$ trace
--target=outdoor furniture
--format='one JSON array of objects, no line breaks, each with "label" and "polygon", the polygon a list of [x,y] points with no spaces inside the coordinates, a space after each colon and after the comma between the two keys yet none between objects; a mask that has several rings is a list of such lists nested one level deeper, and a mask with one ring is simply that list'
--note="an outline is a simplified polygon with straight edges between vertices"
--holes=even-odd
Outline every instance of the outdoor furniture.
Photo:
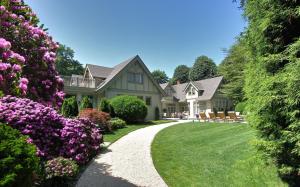
[{"label": "outdoor furniture", "polygon": [[237,114],[233,111],[229,111],[231,112],[228,112],[229,118],[230,116],[230,121],[240,122],[244,120],[243,119],[241,116],[235,115]]},{"label": "outdoor furniture", "polygon": [[209,120],[206,115],[205,112],[200,112],[199,115],[200,116],[199,120],[200,122],[200,119],[204,120],[204,122],[209,121]]},{"label": "outdoor furniture", "polygon": [[207,113],[209,114],[209,121],[212,120],[212,121],[216,121],[216,117],[214,113],[212,112]]},{"label": "outdoor furniture", "polygon": [[225,123],[226,117],[224,112],[218,112],[217,115],[217,120],[222,121],[224,121]]}]

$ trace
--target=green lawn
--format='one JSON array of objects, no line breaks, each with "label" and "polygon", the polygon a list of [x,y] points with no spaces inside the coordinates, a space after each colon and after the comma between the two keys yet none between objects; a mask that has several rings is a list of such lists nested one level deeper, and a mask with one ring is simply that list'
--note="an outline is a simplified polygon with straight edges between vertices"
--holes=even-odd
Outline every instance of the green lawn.
[{"label": "green lawn", "polygon": [[131,132],[136,130],[142,128],[152,125],[162,124],[164,123],[175,122],[175,120],[155,120],[157,121],[144,122],[146,123],[138,124],[130,124],[125,127],[126,128],[119,129],[110,134],[104,134],[104,141],[106,142],[110,142],[112,143]]},{"label": "green lawn", "polygon": [[255,137],[255,132],[247,124],[234,124],[190,123],[177,125],[165,129],[158,133],[153,142],[152,147],[152,154],[155,167],[168,185],[169,186],[249,186],[253,187],[258,186],[286,186],[277,175],[276,170],[273,164],[266,164],[257,156],[255,149],[250,143]]}]

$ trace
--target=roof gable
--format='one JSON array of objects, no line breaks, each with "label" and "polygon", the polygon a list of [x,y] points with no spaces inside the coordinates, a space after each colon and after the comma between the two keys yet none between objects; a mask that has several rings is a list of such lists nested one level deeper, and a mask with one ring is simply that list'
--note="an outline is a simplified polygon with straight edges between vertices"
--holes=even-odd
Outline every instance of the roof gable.
[{"label": "roof gable", "polygon": [[102,78],[106,78],[110,75],[113,70],[113,68],[112,68],[101,66],[89,64],[87,64],[86,67],[94,79],[96,77]]},{"label": "roof gable", "polygon": [[99,86],[96,91],[103,90],[111,83],[116,79],[117,75],[118,75],[128,66],[132,63],[137,62],[141,65],[142,68],[148,76],[158,90],[164,95],[165,95],[165,93],[164,91],[158,84],[154,79],[152,75],[149,70],[138,55],[135,56],[115,66],[109,76],[107,76],[106,80],[101,84]]}]

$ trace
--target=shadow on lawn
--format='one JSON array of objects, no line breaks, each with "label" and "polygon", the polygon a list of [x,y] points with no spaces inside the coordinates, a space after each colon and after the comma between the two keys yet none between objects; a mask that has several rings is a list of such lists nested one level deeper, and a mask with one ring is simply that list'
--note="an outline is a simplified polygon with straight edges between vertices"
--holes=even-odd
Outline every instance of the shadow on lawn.
[{"label": "shadow on lawn", "polygon": [[[137,186],[124,179],[119,177],[115,177],[111,175],[111,166],[107,164],[99,163],[95,160],[94,160],[89,163],[89,164],[85,169],[83,173],[79,176],[79,179],[76,185],[78,187],[91,187],[101,186],[114,187],[135,187]],[[111,151],[108,149],[104,149],[106,150],[101,151],[100,156],[105,156],[106,152],[107,153]]]}]

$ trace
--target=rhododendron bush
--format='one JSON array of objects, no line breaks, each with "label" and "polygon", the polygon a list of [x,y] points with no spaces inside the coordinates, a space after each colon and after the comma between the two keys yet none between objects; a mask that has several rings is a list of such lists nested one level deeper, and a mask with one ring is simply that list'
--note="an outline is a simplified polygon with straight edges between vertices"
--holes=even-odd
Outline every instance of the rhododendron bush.
[{"label": "rhododendron bush", "polygon": [[0,99],[0,122],[5,122],[14,128],[19,130],[23,134],[29,136],[28,142],[35,144],[37,147],[37,155],[44,159],[48,160],[58,156],[62,156],[66,158],[71,158],[80,164],[86,163],[99,149],[100,143],[102,143],[102,137],[95,125],[86,119],[68,119],[57,113],[57,111],[50,107],[45,106],[41,104],[25,98],[18,98],[11,96],[6,96]]},{"label": "rhododendron bush", "polygon": [[38,19],[31,9],[20,0],[1,0],[0,3],[0,92],[7,94],[26,97],[39,102],[45,105],[57,107],[61,105],[64,95],[62,91],[63,83],[55,69],[55,58],[58,45],[42,28],[38,26],[39,22]]}]

